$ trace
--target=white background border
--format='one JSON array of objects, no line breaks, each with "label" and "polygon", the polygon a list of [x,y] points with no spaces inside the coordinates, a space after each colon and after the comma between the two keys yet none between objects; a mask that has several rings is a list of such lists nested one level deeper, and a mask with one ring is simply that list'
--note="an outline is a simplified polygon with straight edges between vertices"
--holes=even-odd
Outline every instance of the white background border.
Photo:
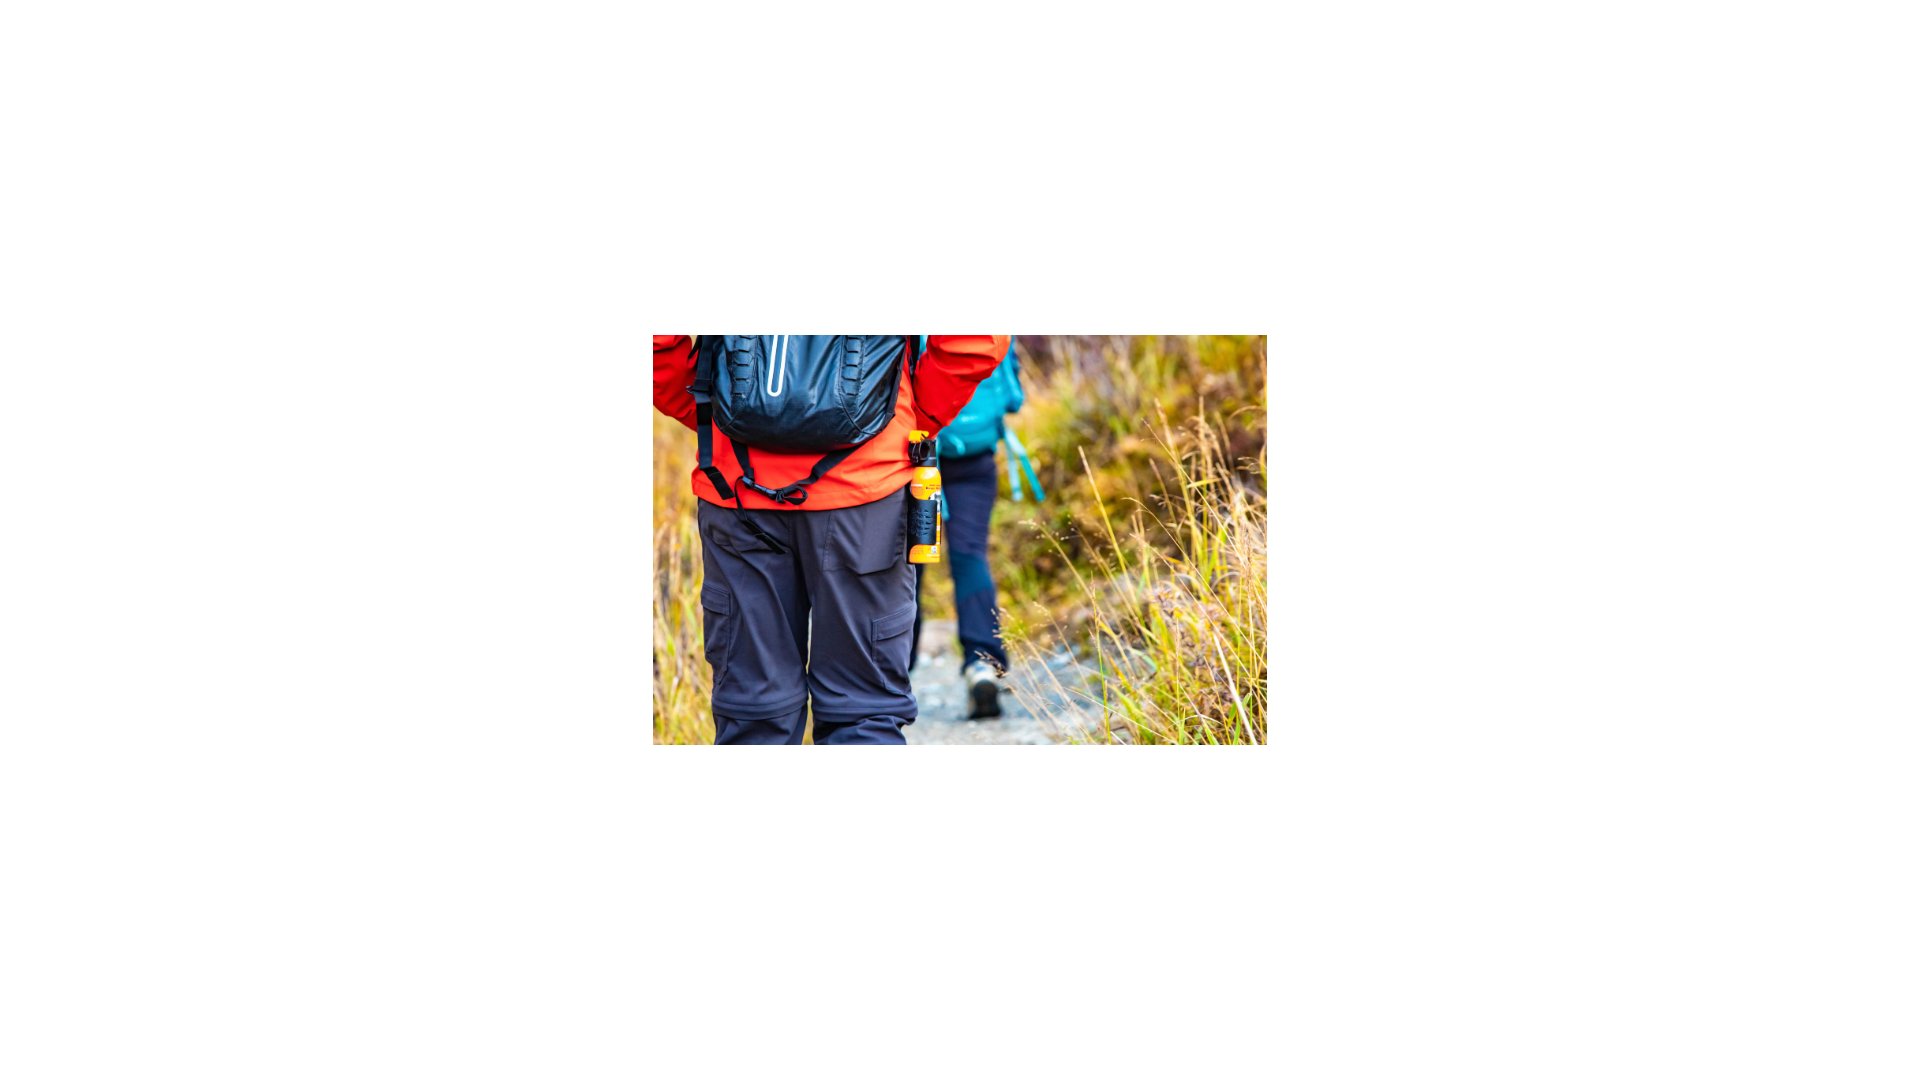
[{"label": "white background border", "polygon": [[[1882,8],[1350,9],[1256,20],[1236,6],[1026,6],[931,10],[736,6],[632,20],[603,9],[334,8],[315,14],[12,8],[0,26],[0,111],[8,138],[0,397],[0,641],[3,1071],[19,1075],[908,1075],[1907,1074],[1913,1064],[1915,518],[1912,29]],[[647,745],[647,334],[754,318],[761,326],[999,326],[1014,331],[1266,331],[1272,358],[1274,746],[1240,753],[957,751],[885,756],[664,751]]]}]

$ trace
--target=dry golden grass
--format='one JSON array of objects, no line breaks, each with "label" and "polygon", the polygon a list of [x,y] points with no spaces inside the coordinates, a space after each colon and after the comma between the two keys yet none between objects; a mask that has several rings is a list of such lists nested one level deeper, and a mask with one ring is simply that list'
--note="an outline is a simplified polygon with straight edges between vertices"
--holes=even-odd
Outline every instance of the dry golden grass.
[{"label": "dry golden grass", "polygon": [[[1264,744],[1266,740],[1266,507],[1264,495],[1242,483],[1226,459],[1220,430],[1204,413],[1177,429],[1161,411],[1154,438],[1168,461],[1167,492],[1158,511],[1132,499],[1124,537],[1114,528],[1112,508],[1095,483],[1091,485],[1107,543],[1089,548],[1091,571],[1084,572],[1066,556],[1058,536],[1041,529],[1072,570],[1074,605],[1058,617],[1049,611],[1044,626],[1012,625],[1007,635],[1018,662],[1053,691],[1029,699],[1043,713],[1050,699],[1098,716],[1100,741],[1142,744]],[[1065,686],[1043,655],[1064,641],[1075,641],[1094,667],[1086,685]],[[1256,467],[1264,482],[1264,449]],[[1155,544],[1155,537],[1174,537],[1172,544]],[[1094,471],[1082,458],[1091,483]]]},{"label": "dry golden grass", "polygon": [[710,702],[712,675],[704,654],[700,602],[703,573],[689,475],[694,461],[695,439],[692,432],[657,411],[653,414],[655,585],[654,610],[654,739],[655,743],[710,744],[715,737]]}]

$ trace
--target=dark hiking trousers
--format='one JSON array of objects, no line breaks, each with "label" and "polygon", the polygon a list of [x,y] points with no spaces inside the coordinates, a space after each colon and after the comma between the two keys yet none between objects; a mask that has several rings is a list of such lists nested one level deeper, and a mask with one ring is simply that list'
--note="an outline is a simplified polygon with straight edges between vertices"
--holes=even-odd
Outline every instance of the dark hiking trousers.
[{"label": "dark hiking trousers", "polygon": [[[947,560],[954,583],[961,669],[976,659],[986,659],[1003,672],[1009,665],[998,628],[997,593],[987,564],[987,546],[992,509],[999,490],[995,453],[991,451],[960,458],[941,458],[942,487],[951,513],[946,525]],[[913,633],[915,657],[921,629],[917,609]],[[924,581],[926,566],[918,566],[920,582]]]},{"label": "dark hiking trousers", "polygon": [[746,510],[756,523],[789,550],[777,554],[743,527],[734,509],[701,501],[697,509],[705,575],[702,597],[705,649],[714,673],[712,703],[718,744],[800,744],[810,698],[816,744],[905,744],[900,728],[918,715],[907,676],[915,609],[913,564],[906,562],[907,490],[903,489],[867,505],[827,510]]}]

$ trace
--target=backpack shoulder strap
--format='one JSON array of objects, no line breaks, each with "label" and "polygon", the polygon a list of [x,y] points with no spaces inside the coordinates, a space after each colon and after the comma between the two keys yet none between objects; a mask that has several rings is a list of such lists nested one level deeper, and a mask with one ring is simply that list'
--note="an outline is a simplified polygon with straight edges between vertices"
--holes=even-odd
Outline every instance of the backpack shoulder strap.
[{"label": "backpack shoulder strap", "polygon": [[[735,515],[749,531],[775,553],[785,554],[787,550],[778,539],[766,531],[744,511],[738,489],[729,485],[722,473],[713,463],[712,416],[711,398],[720,354],[725,347],[725,335],[702,335],[699,340],[693,382],[687,389],[696,402],[696,426],[698,445],[697,467],[708,479],[721,499],[733,499]],[[736,441],[735,450],[746,471],[745,481],[751,484],[751,469],[747,466],[746,447]]]},{"label": "backpack shoulder strap", "polygon": [[702,335],[698,344],[693,383],[686,388],[696,402],[696,428],[698,444],[698,468],[710,481],[722,499],[737,498],[720,471],[713,463],[711,398],[719,352],[724,346],[724,336]]}]

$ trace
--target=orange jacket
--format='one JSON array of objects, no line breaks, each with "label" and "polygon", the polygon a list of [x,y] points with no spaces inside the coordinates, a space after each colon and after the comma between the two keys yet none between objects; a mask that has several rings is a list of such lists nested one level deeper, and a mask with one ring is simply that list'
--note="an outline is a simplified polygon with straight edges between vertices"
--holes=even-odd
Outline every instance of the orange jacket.
[{"label": "orange jacket", "polygon": [[[916,376],[909,378],[904,366],[893,421],[809,488],[804,508],[776,502],[738,484],[741,471],[729,440],[716,426],[712,434],[712,461],[749,508],[819,510],[861,505],[891,494],[908,483],[913,469],[907,458],[908,433],[915,429],[936,433],[969,402],[976,385],[991,374],[1008,348],[1010,335],[931,335]],[[695,425],[695,403],[686,388],[692,383],[695,357],[691,335],[654,335],[654,399],[656,408],[692,429]],[[751,449],[755,478],[764,486],[775,489],[806,477],[822,455],[778,453]],[[694,494],[707,502],[724,505],[708,479],[695,468],[691,477]]]}]

